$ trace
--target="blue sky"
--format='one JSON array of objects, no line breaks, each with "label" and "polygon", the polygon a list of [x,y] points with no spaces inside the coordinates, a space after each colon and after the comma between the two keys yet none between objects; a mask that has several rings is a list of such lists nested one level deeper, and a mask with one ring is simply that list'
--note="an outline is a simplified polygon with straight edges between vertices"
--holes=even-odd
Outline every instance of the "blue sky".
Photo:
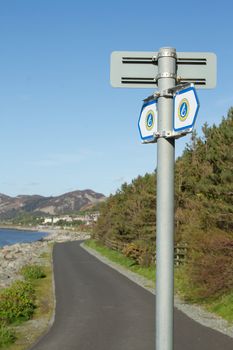
[{"label": "blue sky", "polygon": [[[0,157],[1,161],[0,184],[0,192],[14,196],[20,194],[58,195],[72,190],[89,188],[107,195],[116,191],[123,182],[129,182],[140,174],[153,171],[156,166],[156,145],[141,145],[137,123],[143,99],[154,92],[150,89],[113,89],[109,80],[110,62],[111,51],[155,51],[164,46],[174,47],[179,51],[196,51],[215,52],[218,60],[218,77],[216,90],[198,90],[200,105],[196,126],[199,134],[204,122],[218,124],[233,104],[233,70],[232,23],[233,3],[229,0],[223,0],[219,3],[208,0],[191,2],[183,1],[163,1],[149,0],[145,2],[134,0],[105,1],[53,0],[0,0]],[[188,136],[176,141],[176,155],[180,155],[185,145],[190,140]]]}]

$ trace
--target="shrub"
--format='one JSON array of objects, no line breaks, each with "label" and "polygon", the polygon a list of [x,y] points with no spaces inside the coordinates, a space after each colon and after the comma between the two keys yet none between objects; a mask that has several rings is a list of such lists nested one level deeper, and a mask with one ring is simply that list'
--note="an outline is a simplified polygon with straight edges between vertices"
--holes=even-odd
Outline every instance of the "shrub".
[{"label": "shrub", "polygon": [[37,265],[25,265],[21,270],[21,274],[23,275],[26,280],[34,280],[46,277],[46,276],[41,266]]},{"label": "shrub", "polygon": [[233,286],[233,277],[232,273],[233,267],[233,239],[232,237],[217,231],[214,231],[201,236],[198,235],[194,241],[186,267],[186,276],[188,277],[189,283],[193,286],[191,294],[193,298],[200,301],[206,298],[215,298],[232,290]]},{"label": "shrub", "polygon": [[11,287],[4,289],[0,295],[0,320],[9,323],[16,321],[26,320],[30,319],[34,311],[35,305],[34,303],[35,299],[35,291],[31,283],[24,281],[15,281]]},{"label": "shrub", "polygon": [[11,330],[4,324],[0,324],[0,348],[4,348],[9,345],[13,343],[16,339],[16,338],[12,330]]},{"label": "shrub", "polygon": [[133,242],[126,244],[122,251],[125,256],[131,258],[137,262],[138,264],[138,260],[140,255],[140,251],[136,244]]},{"label": "shrub", "polygon": [[153,264],[154,260],[155,250],[155,246],[154,244],[150,245],[144,241],[143,241],[138,240],[133,242],[126,244],[122,251],[124,255],[133,259],[138,264],[142,266],[149,266]]}]

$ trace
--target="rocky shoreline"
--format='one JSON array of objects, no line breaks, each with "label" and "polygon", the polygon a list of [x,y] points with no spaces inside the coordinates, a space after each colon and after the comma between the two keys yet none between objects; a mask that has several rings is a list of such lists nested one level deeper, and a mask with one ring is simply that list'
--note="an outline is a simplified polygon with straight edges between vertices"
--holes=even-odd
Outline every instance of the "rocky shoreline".
[{"label": "rocky shoreline", "polygon": [[29,264],[43,264],[43,255],[49,252],[49,247],[51,243],[56,243],[70,241],[83,240],[89,238],[89,234],[82,232],[65,232],[62,230],[50,230],[48,235],[41,240],[29,243],[17,243],[13,245],[7,245],[1,248],[0,249],[0,289],[7,287],[14,281],[21,278],[19,271],[24,265]]}]

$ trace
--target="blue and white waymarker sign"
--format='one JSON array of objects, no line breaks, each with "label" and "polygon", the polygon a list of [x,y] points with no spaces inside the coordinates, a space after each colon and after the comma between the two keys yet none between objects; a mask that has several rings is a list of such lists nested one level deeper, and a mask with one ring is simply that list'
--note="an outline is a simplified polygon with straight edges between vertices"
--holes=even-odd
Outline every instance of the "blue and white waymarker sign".
[{"label": "blue and white waymarker sign", "polygon": [[147,140],[152,139],[157,131],[158,112],[157,105],[157,100],[153,100],[143,104],[140,114],[138,122],[138,126],[140,134],[140,136],[142,140]]},{"label": "blue and white waymarker sign", "polygon": [[178,91],[174,99],[174,106],[173,127],[174,131],[184,131],[189,128],[191,132],[194,126],[199,108],[199,103],[195,88],[192,86],[185,89]]}]

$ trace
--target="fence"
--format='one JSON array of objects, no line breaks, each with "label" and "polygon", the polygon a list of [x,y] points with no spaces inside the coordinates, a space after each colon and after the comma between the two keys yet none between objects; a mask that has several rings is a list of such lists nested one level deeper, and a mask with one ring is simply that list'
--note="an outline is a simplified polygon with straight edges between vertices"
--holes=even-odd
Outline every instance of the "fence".
[{"label": "fence", "polygon": [[[174,248],[174,265],[177,267],[183,264],[187,258],[188,246],[186,243],[181,243],[183,244],[178,243],[180,244],[176,244]],[[127,243],[119,242],[121,241],[112,240],[108,238],[106,238],[103,242],[105,246],[106,246],[111,249],[118,251],[123,251],[123,250],[127,245]]]}]

